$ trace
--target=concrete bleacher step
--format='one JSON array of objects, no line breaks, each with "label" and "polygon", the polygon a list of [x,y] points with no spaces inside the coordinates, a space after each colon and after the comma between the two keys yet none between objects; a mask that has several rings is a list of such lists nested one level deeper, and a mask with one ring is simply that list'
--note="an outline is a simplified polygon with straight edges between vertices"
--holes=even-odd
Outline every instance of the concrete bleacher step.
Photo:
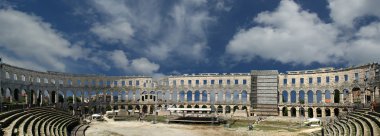
[{"label": "concrete bleacher step", "polygon": [[26,135],[27,131],[28,125],[33,125],[31,124],[30,124],[33,119],[38,116],[44,115],[44,114],[42,111],[41,113],[37,112],[38,113],[32,113],[34,114],[30,116],[21,123],[18,129],[20,131],[18,131],[20,136],[22,136]]},{"label": "concrete bleacher step", "polygon": [[378,129],[380,129],[377,123],[370,118],[369,119],[366,115],[365,117],[366,113],[355,112],[351,112],[353,113],[350,113],[350,115],[355,116],[360,119],[364,121],[369,127],[372,135],[379,134],[380,134],[380,130]]},{"label": "concrete bleacher step", "polygon": [[21,109],[17,109],[19,110],[13,110],[5,112],[0,113],[0,120],[4,120],[3,119],[12,115],[16,113],[22,112],[24,110]]},{"label": "concrete bleacher step", "polygon": [[341,121],[337,121],[339,122],[336,122],[339,127],[340,127],[342,131],[341,131],[340,135],[347,136],[349,135],[348,128],[345,124],[346,123],[342,123]]},{"label": "concrete bleacher step", "polygon": [[354,126],[355,130],[355,136],[359,136],[363,135],[363,132],[361,126],[356,122],[352,120],[348,120],[348,122]]},{"label": "concrete bleacher step", "polygon": [[6,136],[10,136],[14,133],[16,133],[17,134],[19,130],[18,131],[18,127],[21,123],[21,122],[33,114],[29,113],[25,113],[27,114],[24,114],[12,121],[12,122],[8,127],[4,128],[3,127],[4,135]]},{"label": "concrete bleacher step", "polygon": [[335,127],[337,131],[337,136],[342,136],[343,134],[343,128],[342,130],[341,126],[339,126],[336,122],[335,124],[334,122],[333,127]]},{"label": "concrete bleacher step", "polygon": [[353,116],[346,116],[349,118],[353,120],[361,126],[362,130],[362,135],[365,136],[370,136],[371,134],[370,128],[369,127],[365,121],[364,123],[364,121],[357,118]]},{"label": "concrete bleacher step", "polygon": [[54,135],[54,130],[56,130],[56,128],[55,124],[57,124],[57,123],[62,121],[68,118],[69,117],[58,117],[48,122],[47,126],[46,124],[45,132],[46,132],[45,134],[49,136],[50,135]]},{"label": "concrete bleacher step", "polygon": [[347,120],[345,120],[346,125],[347,123],[348,129],[349,133],[348,131],[349,136],[355,136],[356,134],[356,129],[354,125],[350,122]]}]

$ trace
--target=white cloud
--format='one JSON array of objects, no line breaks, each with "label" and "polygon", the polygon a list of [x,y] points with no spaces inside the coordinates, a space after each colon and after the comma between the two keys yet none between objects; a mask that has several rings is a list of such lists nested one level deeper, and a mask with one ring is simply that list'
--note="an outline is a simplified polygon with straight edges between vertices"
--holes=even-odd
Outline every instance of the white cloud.
[{"label": "white cloud", "polygon": [[156,72],[158,71],[160,67],[158,64],[151,62],[146,58],[139,58],[129,61],[124,51],[120,50],[115,50],[106,53],[108,57],[108,58],[113,64],[116,68],[121,69],[125,72],[129,74],[138,74],[149,75],[158,74],[154,72]]},{"label": "white cloud", "polygon": [[330,14],[331,17],[337,25],[341,26],[346,27],[352,28],[356,23],[355,19],[356,19],[363,16],[375,16],[380,17],[380,7],[379,9],[380,1],[378,0],[329,0],[329,7],[331,11]]},{"label": "white cloud", "polygon": [[138,73],[145,74],[150,74],[148,75],[152,74],[158,70],[160,66],[158,64],[150,62],[148,59],[144,58],[138,58],[140,59],[136,59],[132,60],[131,67],[132,69]]},{"label": "white cloud", "polygon": [[271,59],[279,61],[283,63],[309,64],[313,62],[326,63],[336,62],[343,54],[340,46],[336,45],[335,39],[340,32],[330,24],[326,24],[318,18],[316,14],[302,10],[297,4],[292,1],[284,0],[286,1],[281,1],[279,6],[274,12],[262,12],[253,20],[261,25],[245,30],[240,30],[229,43],[226,48],[227,53],[233,56],[237,61],[244,60],[249,61],[255,57],[259,56],[265,59]]},{"label": "white cloud", "polygon": [[378,62],[380,59],[380,52],[379,54],[380,48],[380,22],[376,22],[366,26],[362,27],[356,34],[355,36],[356,36],[355,40],[353,40],[347,43],[350,46],[344,50],[346,51],[345,59],[352,64],[359,64],[373,62]]},{"label": "white cloud", "polygon": [[[105,18],[103,22],[97,22],[91,30],[103,39],[107,39],[115,41],[123,41],[123,44],[128,48],[149,57],[151,59],[163,61],[174,57],[184,59],[200,61],[204,58],[208,49],[207,44],[207,36],[206,31],[207,27],[214,19],[209,15],[207,7],[207,1],[204,0],[190,1],[185,0],[181,1],[175,1],[173,5],[167,5],[161,2],[155,1],[114,1],[111,0],[107,1],[96,1],[92,3],[97,11],[101,13],[102,17]],[[112,31],[110,30],[118,29],[117,25],[104,25],[107,24],[114,24],[115,20],[119,20],[119,23],[129,24],[130,28],[124,30]],[[129,35],[137,38],[135,45],[130,41],[130,37],[125,35]],[[99,25],[101,30],[105,30],[104,34],[99,35],[99,32],[95,31]]]},{"label": "white cloud", "polygon": [[244,60],[249,61],[259,56],[264,59],[275,60],[284,63],[288,63],[308,65],[313,62],[323,63],[322,64],[347,62],[351,65],[366,63],[380,60],[380,55],[378,52],[380,49],[380,21],[375,21],[366,26],[360,26],[358,31],[354,29],[346,29],[355,26],[355,19],[365,16],[371,15],[380,16],[380,10],[374,9],[374,5],[379,5],[377,1],[366,0],[366,1],[357,1],[329,0],[330,3],[332,23],[326,23],[320,20],[316,14],[301,9],[294,1],[288,0],[280,1],[279,7],[275,11],[269,12],[262,12],[253,20],[260,25],[251,28],[240,30],[229,43],[226,48],[226,52],[236,61]]},{"label": "white cloud", "polygon": [[91,31],[100,37],[101,39],[110,43],[115,43],[120,42],[126,44],[127,44],[131,36],[132,38],[134,31],[131,26],[127,21],[119,20],[114,20],[111,22],[109,22],[105,24],[94,24],[94,25],[91,29]]},{"label": "white cloud", "polygon": [[[73,45],[68,41],[62,37],[60,33],[54,30],[49,23],[43,22],[43,20],[36,16],[27,14],[16,10],[10,9],[2,9],[0,12],[0,43],[1,53],[4,57],[6,63],[14,64],[22,67],[29,68],[33,68],[39,70],[45,70],[47,69],[52,70],[65,71],[66,67],[62,59],[69,58],[75,60],[84,57],[83,49],[78,45]],[[30,61],[35,64],[27,63]]]}]

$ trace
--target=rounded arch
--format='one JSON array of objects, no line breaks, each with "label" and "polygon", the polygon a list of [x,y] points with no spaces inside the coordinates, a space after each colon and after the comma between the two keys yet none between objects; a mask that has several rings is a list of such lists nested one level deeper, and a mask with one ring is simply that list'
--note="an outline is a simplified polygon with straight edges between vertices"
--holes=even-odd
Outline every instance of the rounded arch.
[{"label": "rounded arch", "polygon": [[296,117],[296,112],[297,112],[295,107],[292,107],[291,110],[291,117]]},{"label": "rounded arch", "polygon": [[192,97],[193,92],[190,90],[188,90],[187,93],[187,102],[192,102],[193,98]]},{"label": "rounded arch", "polygon": [[295,90],[292,90],[290,94],[291,96],[291,103],[296,103],[296,99],[297,99],[296,95],[297,95]]},{"label": "rounded arch", "polygon": [[288,93],[285,89],[283,92],[282,90],[282,102],[284,103],[288,103]]},{"label": "rounded arch", "polygon": [[200,100],[200,94],[199,90],[196,90],[194,94],[194,102],[199,102]]},{"label": "rounded arch", "polygon": [[225,100],[227,104],[231,104],[231,91],[229,90],[227,90],[225,94]]},{"label": "rounded arch", "polygon": [[245,90],[243,90],[241,94],[241,98],[242,96],[241,100],[243,104],[247,104],[247,91]]},{"label": "rounded arch", "polygon": [[301,108],[300,106],[299,111],[300,116],[305,117],[306,117],[305,114],[305,110],[302,106]]},{"label": "rounded arch", "polygon": [[283,115],[281,116],[288,116],[288,111],[287,107],[283,107],[282,109],[282,113]]},{"label": "rounded arch", "polygon": [[223,113],[223,107],[220,105],[218,105],[217,109],[217,113]]},{"label": "rounded arch", "polygon": [[325,90],[325,103],[331,103],[331,92],[329,90]]},{"label": "rounded arch", "polygon": [[179,92],[180,100],[180,102],[185,102],[185,92],[183,90]]},{"label": "rounded arch", "polygon": [[354,103],[361,103],[361,89],[358,87],[354,87],[352,90],[352,97],[354,98],[352,98]]},{"label": "rounded arch", "polygon": [[300,90],[299,93],[299,103],[304,104],[305,102],[305,92],[302,90]]},{"label": "rounded arch", "polygon": [[337,89],[335,89],[334,92],[334,103],[340,103],[340,91]]},{"label": "rounded arch", "polygon": [[313,110],[312,108],[308,108],[308,118],[313,118],[313,113],[314,115]]},{"label": "rounded arch", "polygon": [[15,88],[17,89],[14,89],[13,94],[12,93],[14,101],[19,102],[20,98],[19,100],[20,96],[20,92],[19,89]]},{"label": "rounded arch", "polygon": [[308,103],[313,103],[314,101],[314,94],[312,90],[309,90],[307,93]]},{"label": "rounded arch", "polygon": [[338,112],[340,112],[338,108],[335,108],[334,111],[334,116],[337,116],[335,117],[339,116],[340,113]]},{"label": "rounded arch", "polygon": [[221,90],[217,92],[217,102],[219,103],[223,102],[223,96],[224,92]]},{"label": "rounded arch", "polygon": [[209,95],[210,97],[210,103],[213,104],[215,103],[215,96],[216,94],[214,90],[211,90]]},{"label": "rounded arch", "polygon": [[325,115],[326,117],[330,117],[331,115],[331,110],[328,108],[326,108],[325,111]]},{"label": "rounded arch", "polygon": [[229,105],[225,107],[225,113],[231,113],[231,107]]},{"label": "rounded arch", "polygon": [[233,93],[233,104],[237,104],[239,100],[239,93],[236,89]]}]

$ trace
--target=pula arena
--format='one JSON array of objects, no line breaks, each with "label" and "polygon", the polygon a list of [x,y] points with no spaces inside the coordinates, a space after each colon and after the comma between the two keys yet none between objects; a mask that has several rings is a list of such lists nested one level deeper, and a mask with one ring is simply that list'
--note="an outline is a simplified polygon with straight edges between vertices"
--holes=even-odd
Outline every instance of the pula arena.
[{"label": "pula arena", "polygon": [[[352,67],[338,69],[330,68],[322,68],[313,70],[291,71],[280,73],[276,70],[253,70],[248,73],[205,73],[195,74],[173,75],[157,79],[147,76],[112,76],[96,75],[74,74],[48,71],[44,72],[22,68],[2,63],[1,68],[1,102],[7,104],[22,104],[30,107],[41,106],[56,106],[71,111],[77,115],[105,112],[109,110],[117,110],[131,116],[137,113],[154,114],[155,106],[159,115],[174,114],[166,109],[170,107],[183,108],[212,108],[206,113],[227,117],[242,116],[246,117],[253,116],[279,116],[319,118],[336,117],[358,108],[370,107],[375,103],[380,103],[380,97],[379,88],[380,84],[379,63],[373,63]],[[191,112],[195,114],[196,110]]]}]

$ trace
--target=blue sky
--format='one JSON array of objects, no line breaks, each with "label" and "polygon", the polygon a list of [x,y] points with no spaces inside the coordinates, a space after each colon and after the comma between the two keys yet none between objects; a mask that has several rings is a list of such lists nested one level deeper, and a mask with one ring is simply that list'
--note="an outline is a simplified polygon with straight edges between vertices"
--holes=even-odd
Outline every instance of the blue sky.
[{"label": "blue sky", "polygon": [[244,1],[222,0],[161,0],[143,0],[125,1],[121,0],[75,1],[27,0],[29,1],[15,0],[7,1],[1,0],[0,5],[0,55],[6,63],[22,67],[38,70],[46,70],[76,73],[103,74],[108,75],[161,75],[212,72],[224,73],[237,72],[248,72],[253,69],[276,69],[281,71],[311,69],[328,66],[337,67],[344,67],[378,61],[380,57],[380,9],[375,5],[380,5],[380,1],[376,0],[294,0],[256,0]]}]

